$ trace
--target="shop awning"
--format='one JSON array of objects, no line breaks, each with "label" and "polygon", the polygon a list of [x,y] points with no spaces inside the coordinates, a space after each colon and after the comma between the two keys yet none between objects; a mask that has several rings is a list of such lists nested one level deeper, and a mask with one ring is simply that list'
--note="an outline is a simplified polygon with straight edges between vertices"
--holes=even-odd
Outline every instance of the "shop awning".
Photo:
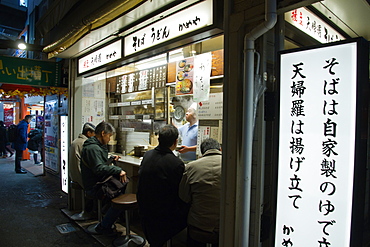
[{"label": "shop awning", "polygon": [[[51,44],[44,47],[43,52],[48,53],[48,57],[50,58],[67,49],[89,32],[102,26],[108,23],[138,6],[148,0],[124,0],[126,1],[118,0],[108,0],[96,2],[93,4],[88,0],[83,2],[89,2],[85,4],[72,5],[76,1],[71,0],[64,2],[65,8],[61,8],[68,11],[62,19],[61,18],[60,8],[54,8],[42,19],[37,24],[37,29],[40,30],[42,37],[51,31],[56,24],[60,23],[58,30],[57,39]],[[72,15],[75,18],[71,18]]]}]

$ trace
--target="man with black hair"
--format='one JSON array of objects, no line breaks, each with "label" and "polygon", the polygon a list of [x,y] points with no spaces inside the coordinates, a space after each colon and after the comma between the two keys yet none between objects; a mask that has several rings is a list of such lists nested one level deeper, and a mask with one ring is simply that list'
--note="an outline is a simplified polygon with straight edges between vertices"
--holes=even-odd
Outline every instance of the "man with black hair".
[{"label": "man with black hair", "polygon": [[14,149],[16,150],[15,161],[15,172],[21,174],[23,174],[28,173],[22,168],[21,167],[21,162],[23,155],[23,151],[27,148],[28,136],[28,126],[32,119],[32,115],[26,115],[24,119],[19,122],[17,126],[15,139],[13,143]]},{"label": "man with black hair", "polygon": [[155,149],[146,152],[141,163],[139,170],[139,176],[137,198],[139,206],[139,212],[141,217],[141,221],[145,235],[151,247],[161,247],[168,240],[181,231],[186,227],[186,220],[188,209],[188,205],[181,200],[178,195],[179,185],[184,169],[184,164],[179,158],[174,155],[172,151],[176,148],[179,134],[177,128],[172,125],[167,125],[160,129],[158,138],[159,144]]},{"label": "man with black hair", "polygon": [[190,203],[190,208],[187,221],[188,223],[188,246],[195,247],[205,247],[207,243],[211,243],[215,246],[218,246],[220,213],[221,178],[221,164],[222,162],[221,147],[217,140],[208,137],[207,139],[203,140],[200,146],[202,157],[195,161],[190,162],[186,165],[184,174],[179,187],[179,195],[182,200],[187,203]]}]

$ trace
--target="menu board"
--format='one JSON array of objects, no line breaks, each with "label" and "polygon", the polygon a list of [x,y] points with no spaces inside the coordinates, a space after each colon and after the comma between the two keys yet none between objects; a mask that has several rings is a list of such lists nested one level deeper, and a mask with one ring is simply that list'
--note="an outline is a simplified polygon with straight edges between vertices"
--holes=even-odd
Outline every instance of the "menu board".
[{"label": "menu board", "polygon": [[166,85],[167,65],[163,65],[151,68],[130,73],[117,76],[116,92],[123,93],[128,93],[148,90],[152,88],[152,87],[156,88],[165,87]]}]

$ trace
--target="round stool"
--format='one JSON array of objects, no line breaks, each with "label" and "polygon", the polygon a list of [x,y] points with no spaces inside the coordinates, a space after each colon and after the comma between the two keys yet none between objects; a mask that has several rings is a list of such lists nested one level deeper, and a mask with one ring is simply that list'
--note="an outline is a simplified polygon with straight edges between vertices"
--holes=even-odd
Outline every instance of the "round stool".
[{"label": "round stool", "polygon": [[121,236],[117,238],[113,241],[113,246],[118,247],[132,247],[137,246],[141,247],[145,245],[146,241],[143,237],[136,235],[130,235],[129,209],[130,210],[135,209],[139,206],[138,205],[136,197],[136,194],[123,194],[111,200],[112,206],[120,209],[125,210],[126,231],[126,235],[125,236]]}]

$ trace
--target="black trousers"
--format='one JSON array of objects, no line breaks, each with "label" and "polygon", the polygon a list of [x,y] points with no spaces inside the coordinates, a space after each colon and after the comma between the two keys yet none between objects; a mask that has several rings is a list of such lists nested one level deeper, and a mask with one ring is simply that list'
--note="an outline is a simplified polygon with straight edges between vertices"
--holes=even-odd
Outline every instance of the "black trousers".
[{"label": "black trousers", "polygon": [[23,150],[16,150],[15,159],[15,171],[20,171],[21,169],[21,162],[23,155]]}]

